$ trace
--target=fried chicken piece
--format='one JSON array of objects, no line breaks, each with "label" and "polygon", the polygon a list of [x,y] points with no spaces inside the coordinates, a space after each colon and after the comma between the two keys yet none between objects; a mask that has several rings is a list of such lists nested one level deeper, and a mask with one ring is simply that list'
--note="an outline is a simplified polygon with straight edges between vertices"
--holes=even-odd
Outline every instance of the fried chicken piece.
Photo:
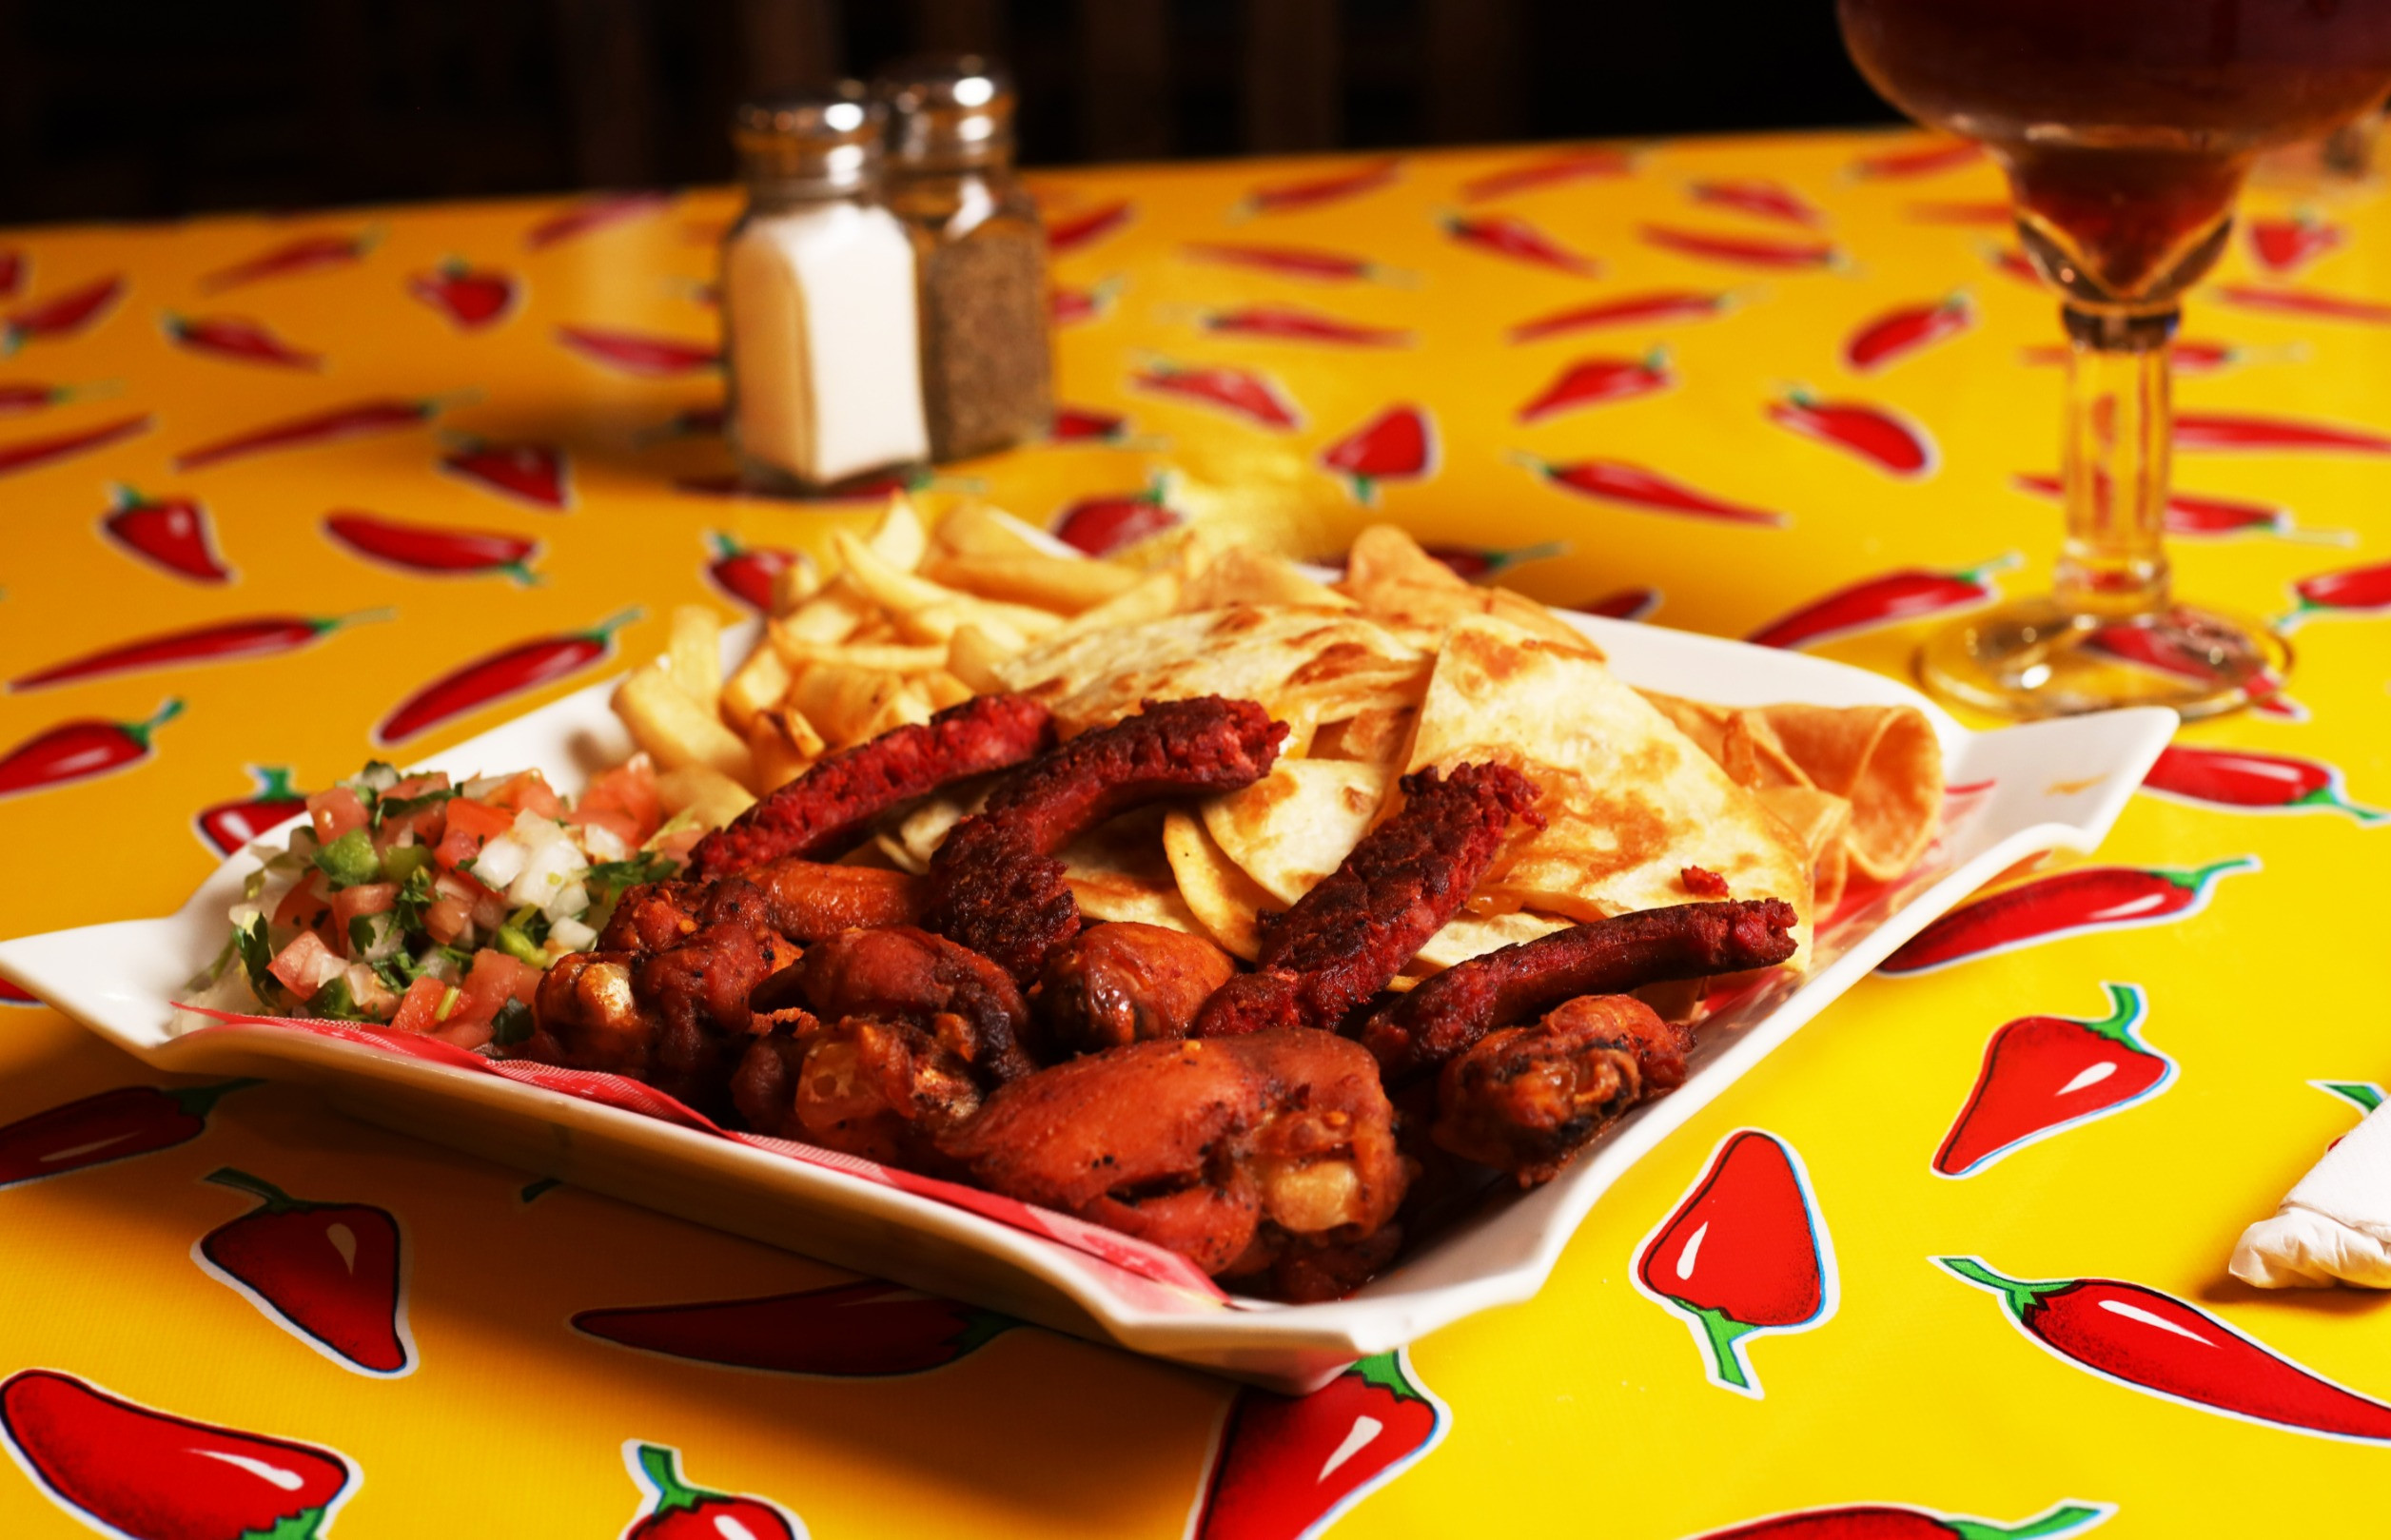
[{"label": "fried chicken piece", "polygon": [[1445,1063],[1438,1082],[1439,1115],[1431,1133],[1439,1146],[1460,1157],[1513,1174],[1522,1188],[1548,1181],[1597,1135],[1630,1108],[1682,1084],[1691,1028],[1664,1022],[1649,1006],[1628,995],[1581,996],[1564,1003],[1533,1025],[1498,1028]]},{"label": "fried chicken piece", "polygon": [[1049,957],[1031,997],[1034,1056],[1046,1062],[1141,1041],[1173,1040],[1186,1037],[1201,1004],[1237,971],[1233,958],[1209,940],[1167,927],[1137,922],[1114,922],[1088,926]]},{"label": "fried chicken piece", "polygon": [[938,1149],[936,1140],[978,1113],[983,1095],[969,1067],[927,1033],[909,1024],[849,1016],[827,1027],[812,1023],[779,1028],[750,1045],[732,1081],[732,1098],[739,1113],[756,1132],[791,1139],[925,1174],[948,1175],[952,1164]]},{"label": "fried chicken piece", "polygon": [[1018,1043],[1029,1011],[1011,979],[992,962],[950,940],[910,925],[844,931],[806,949],[802,962],[752,999],[755,1010],[772,1011],[798,1002],[822,1021],[860,1018],[907,1025],[926,1033],[984,1084],[998,1084],[1026,1076],[1037,1067]]},{"label": "fried chicken piece", "polygon": [[917,925],[927,894],[923,879],[888,868],[826,864],[791,856],[748,867],[739,878],[762,893],[763,912],[772,927],[794,941],[811,945],[848,929]]},{"label": "fried chicken piece", "polygon": [[1127,809],[1166,797],[1203,795],[1240,789],[1268,773],[1286,730],[1255,702],[1205,697],[1147,704],[1142,712],[1073,739],[1020,770],[996,787],[980,813],[957,822],[932,859],[925,926],[997,961],[1024,987],[1035,981],[1049,954],[1078,933],[1081,918],[1055,853],[1076,837]]},{"label": "fried chicken piece", "polygon": [[1653,983],[1740,972],[1779,964],[1793,954],[1796,911],[1781,899],[1695,904],[1636,912],[1581,925],[1484,954],[1439,973],[1370,1016],[1359,1030],[1360,1041],[1378,1058],[1391,1084],[1443,1063],[1496,1028],[1512,1024],[1564,1000],[1582,995],[1617,995]]},{"label": "fried chicken piece", "polygon": [[727,828],[711,832],[696,846],[685,875],[704,882],[784,856],[824,861],[858,844],[870,820],[892,807],[961,778],[1011,768],[1050,748],[1055,738],[1050,713],[1040,702],[1019,695],[981,695],[940,712],[926,724],[902,726],[861,745],[825,757],[746,810]]},{"label": "fried chicken piece", "polygon": [[1443,780],[1430,768],[1403,777],[1404,807],[1361,840],[1338,868],[1264,926],[1254,973],[1233,979],[1205,1004],[1194,1029],[1199,1037],[1222,1037],[1296,1025],[1335,1030],[1353,1009],[1379,992],[1455,913],[1486,870],[1515,818],[1540,829],[1544,823],[1532,808],[1538,791],[1523,775],[1504,765],[1463,765]]},{"label": "fried chicken piece", "polygon": [[1179,1253],[1210,1275],[1242,1263],[1254,1274],[1286,1257],[1359,1245],[1384,1229],[1400,1203],[1406,1178],[1374,1062],[1357,1045],[1330,1034],[1292,1030],[1215,1042],[1142,1043],[1086,1056],[1010,1084],[992,1096],[979,1116],[938,1141],[980,1186],[1104,1224]]},{"label": "fried chicken piece", "polygon": [[677,880],[638,884],[624,890],[594,947],[602,951],[651,953],[677,945],[700,927],[709,889],[703,884]]}]

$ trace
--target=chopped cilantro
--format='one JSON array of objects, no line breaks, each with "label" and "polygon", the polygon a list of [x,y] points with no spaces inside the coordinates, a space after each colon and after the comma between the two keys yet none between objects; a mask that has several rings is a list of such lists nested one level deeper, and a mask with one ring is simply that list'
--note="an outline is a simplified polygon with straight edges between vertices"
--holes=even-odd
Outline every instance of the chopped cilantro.
[{"label": "chopped cilantro", "polygon": [[432,789],[414,796],[394,799],[382,797],[375,806],[375,825],[377,828],[390,819],[402,819],[441,805],[461,794],[455,788]]},{"label": "chopped cilantro", "polygon": [[[402,930],[412,935],[423,928],[423,911],[437,897],[429,864],[417,864],[400,881],[399,891],[395,897],[393,912]],[[390,854],[396,856],[402,852],[395,848]]]},{"label": "chopped cilantro", "polygon": [[582,878],[585,887],[595,891],[602,889],[616,892],[639,884],[659,881],[672,876],[679,865],[658,851],[642,851],[629,859],[597,864],[589,868]]},{"label": "chopped cilantro", "polygon": [[273,991],[280,988],[279,981],[269,972],[274,954],[270,942],[266,918],[259,914],[246,929],[234,932],[240,956],[253,990],[262,1001],[270,1001]]},{"label": "chopped cilantro", "polygon": [[366,1022],[377,1020],[358,1006],[345,977],[335,977],[323,985],[308,1003],[308,1013],[316,1017],[348,1021]]}]

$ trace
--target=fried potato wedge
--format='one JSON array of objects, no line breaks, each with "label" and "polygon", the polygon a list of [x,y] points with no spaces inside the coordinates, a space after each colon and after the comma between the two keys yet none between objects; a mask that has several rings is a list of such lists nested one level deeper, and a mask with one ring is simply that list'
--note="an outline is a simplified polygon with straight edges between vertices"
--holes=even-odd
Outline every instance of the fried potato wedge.
[{"label": "fried potato wedge", "polygon": [[746,743],[727,727],[711,705],[700,706],[659,663],[650,663],[634,673],[617,687],[611,703],[636,742],[667,770],[699,764],[744,785],[753,774],[752,755]]},{"label": "fried potato wedge", "polygon": [[670,619],[670,636],[666,657],[671,677],[700,706],[712,711],[716,705],[723,687],[721,657],[721,623],[713,611],[702,606],[684,605],[674,608]]},{"label": "fried potato wedge", "polygon": [[774,645],[757,646],[723,684],[719,705],[722,715],[734,730],[744,734],[752,730],[756,714],[776,704],[785,696],[794,674]]},{"label": "fried potato wedge", "polygon": [[705,765],[693,763],[663,771],[657,778],[657,792],[663,808],[672,814],[687,813],[711,829],[728,825],[755,802],[755,795],[735,780]]},{"label": "fried potato wedge", "polygon": [[937,556],[925,564],[923,575],[944,585],[988,599],[1028,606],[1066,615],[1078,614],[1116,597],[1141,581],[1136,572],[1111,563],[1030,551],[1006,555]]}]

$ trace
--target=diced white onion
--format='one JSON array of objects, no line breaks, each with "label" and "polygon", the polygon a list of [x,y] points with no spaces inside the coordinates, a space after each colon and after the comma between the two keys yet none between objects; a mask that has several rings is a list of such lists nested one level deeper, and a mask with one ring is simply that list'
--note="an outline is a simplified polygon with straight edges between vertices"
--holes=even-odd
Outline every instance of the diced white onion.
[{"label": "diced white onion", "polygon": [[350,965],[348,959],[327,949],[314,958],[310,975],[310,995],[322,988],[333,979],[342,976]]},{"label": "diced white onion", "polygon": [[[587,869],[587,863],[569,840],[559,840],[536,848],[505,888],[512,903],[545,906],[569,882]],[[498,880],[486,876],[482,879],[494,887],[501,886]]]},{"label": "diced white onion", "polygon": [[585,887],[578,882],[567,882],[559,891],[543,906],[543,911],[552,924],[578,915],[589,907],[590,896]]},{"label": "diced white onion", "polygon": [[489,887],[502,889],[515,881],[529,862],[532,853],[529,848],[511,835],[502,835],[484,844],[472,863],[471,871],[476,878]]},{"label": "diced white onion", "polygon": [[466,781],[458,789],[463,797],[474,800],[479,800],[508,783],[514,776],[501,774],[476,777]]},{"label": "diced white onion", "polygon": [[628,860],[632,848],[621,837],[603,825],[586,824],[578,827],[581,843],[593,863]]},{"label": "diced white onion", "polygon": [[549,935],[550,942],[563,945],[568,951],[579,951],[589,949],[598,940],[598,932],[577,919],[566,917],[554,920]]}]

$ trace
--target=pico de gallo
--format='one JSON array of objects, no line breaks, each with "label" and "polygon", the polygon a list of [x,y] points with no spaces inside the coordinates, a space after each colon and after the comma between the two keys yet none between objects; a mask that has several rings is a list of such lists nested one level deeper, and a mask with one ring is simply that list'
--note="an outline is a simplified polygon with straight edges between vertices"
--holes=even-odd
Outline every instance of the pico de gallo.
[{"label": "pico de gallo", "polygon": [[510,1046],[530,1033],[530,1003],[544,969],[561,956],[592,946],[626,888],[676,873],[705,828],[688,814],[664,818],[653,766],[644,754],[595,777],[577,799],[564,799],[537,770],[453,783],[446,773],[405,775],[381,762],[305,799],[308,822],[265,858],[230,912],[231,933],[222,953],[191,984],[185,1003],[226,1011],[344,1020],[435,1037],[467,1049]]}]

